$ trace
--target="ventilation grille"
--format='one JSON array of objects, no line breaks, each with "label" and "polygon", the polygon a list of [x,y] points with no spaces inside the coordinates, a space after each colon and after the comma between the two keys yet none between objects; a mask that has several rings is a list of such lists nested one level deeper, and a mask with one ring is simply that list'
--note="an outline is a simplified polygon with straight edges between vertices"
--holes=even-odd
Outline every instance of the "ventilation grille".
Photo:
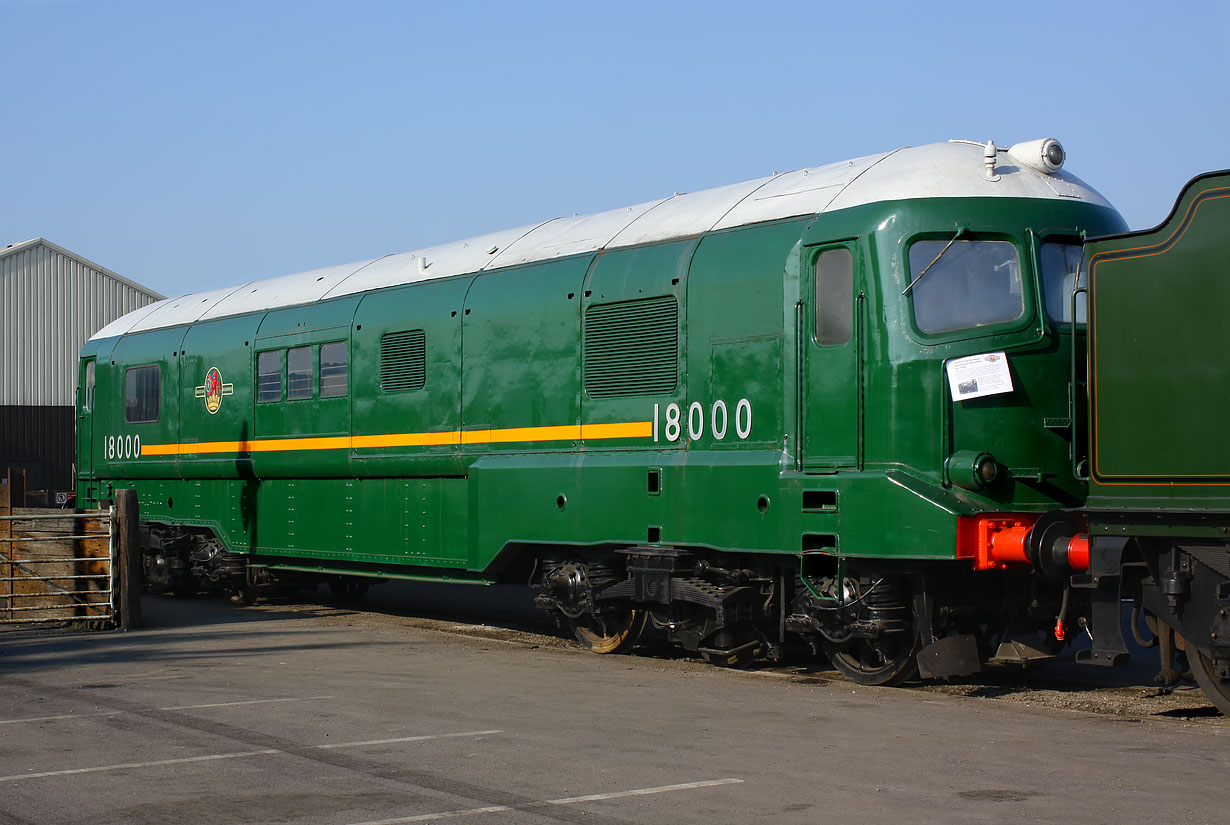
[{"label": "ventilation grille", "polygon": [[672,393],[677,387],[678,361],[678,305],[674,296],[589,307],[585,317],[584,352],[584,380],[586,392],[596,398]]},{"label": "ventilation grille", "polygon": [[419,390],[425,386],[425,334],[423,330],[410,330],[385,334],[381,339],[381,366],[380,379],[381,387],[384,392],[397,392]]}]

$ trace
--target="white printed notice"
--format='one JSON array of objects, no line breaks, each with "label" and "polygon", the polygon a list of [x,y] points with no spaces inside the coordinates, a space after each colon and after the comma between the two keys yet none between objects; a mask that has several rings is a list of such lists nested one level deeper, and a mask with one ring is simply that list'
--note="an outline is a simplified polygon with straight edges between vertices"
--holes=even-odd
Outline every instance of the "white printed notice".
[{"label": "white printed notice", "polygon": [[1012,392],[1013,388],[1007,358],[1004,352],[994,352],[959,358],[947,362],[946,367],[952,400],[967,400],[992,395]]}]

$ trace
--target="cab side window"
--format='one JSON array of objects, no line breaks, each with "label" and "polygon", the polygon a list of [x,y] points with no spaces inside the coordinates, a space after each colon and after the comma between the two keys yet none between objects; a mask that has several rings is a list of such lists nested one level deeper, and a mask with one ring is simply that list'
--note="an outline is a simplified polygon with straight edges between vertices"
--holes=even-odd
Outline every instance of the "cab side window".
[{"label": "cab side window", "polygon": [[[1040,268],[1047,315],[1054,322],[1069,324],[1073,322],[1073,289],[1086,287],[1086,279],[1082,264],[1083,247],[1077,242],[1045,242],[1040,247]],[[1087,319],[1086,296],[1081,294],[1076,305],[1076,323],[1085,324]]]}]

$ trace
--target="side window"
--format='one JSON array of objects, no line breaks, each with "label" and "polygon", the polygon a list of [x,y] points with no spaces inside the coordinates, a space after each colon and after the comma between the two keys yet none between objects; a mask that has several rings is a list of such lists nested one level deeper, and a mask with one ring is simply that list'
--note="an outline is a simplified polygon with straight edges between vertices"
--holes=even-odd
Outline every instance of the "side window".
[{"label": "side window", "polygon": [[160,413],[161,372],[158,364],[128,369],[125,374],[125,422],[130,423],[150,423],[158,421]]},{"label": "side window", "polygon": [[853,307],[854,301],[853,278],[853,256],[848,248],[836,248],[823,251],[816,261],[815,338],[818,344],[827,346],[844,344],[851,339],[853,331]]},{"label": "side window", "polygon": [[85,370],[85,380],[83,404],[83,408],[85,412],[90,412],[94,409],[96,362],[92,360],[87,362]]},{"label": "side window", "polygon": [[313,348],[309,346],[290,348],[287,352],[287,400],[311,399],[313,395],[314,374],[313,363]]},{"label": "side window", "polygon": [[277,402],[282,400],[282,360],[281,351],[275,350],[259,353],[257,365],[257,399],[259,403]]},{"label": "side window", "polygon": [[321,345],[320,350],[320,373],[319,394],[321,398],[343,396],[347,394],[348,377],[347,370],[347,344],[343,342],[334,342]]}]

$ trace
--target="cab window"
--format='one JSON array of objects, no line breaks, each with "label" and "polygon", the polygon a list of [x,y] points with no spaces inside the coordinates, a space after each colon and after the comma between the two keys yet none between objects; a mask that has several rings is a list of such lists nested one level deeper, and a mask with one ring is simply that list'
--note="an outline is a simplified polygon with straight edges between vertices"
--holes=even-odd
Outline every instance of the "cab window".
[{"label": "cab window", "polygon": [[1019,256],[1015,245],[1008,241],[992,240],[936,240],[918,240],[909,247],[908,261],[912,285],[909,289],[917,328],[924,333],[942,333],[1008,322],[1021,318],[1025,310]]},{"label": "cab window", "polygon": [[[1065,242],[1047,242],[1040,245],[1039,260],[1046,313],[1050,320],[1059,323],[1072,323],[1072,295],[1074,287],[1085,287],[1085,277],[1081,267],[1083,249],[1079,243]],[[1085,295],[1078,296],[1076,310],[1076,323],[1081,324],[1086,323],[1086,308]]]}]

